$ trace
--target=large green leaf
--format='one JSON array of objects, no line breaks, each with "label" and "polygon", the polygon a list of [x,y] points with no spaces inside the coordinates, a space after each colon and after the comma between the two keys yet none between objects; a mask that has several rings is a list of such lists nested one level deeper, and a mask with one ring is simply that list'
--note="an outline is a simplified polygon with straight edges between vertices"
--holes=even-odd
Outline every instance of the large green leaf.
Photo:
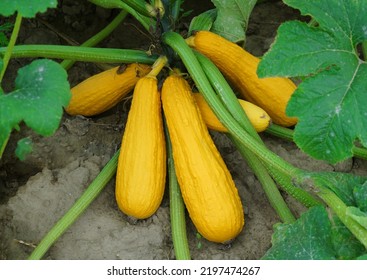
[{"label": "large green leaf", "polygon": [[215,21],[211,30],[212,31],[224,37],[233,42],[240,42],[245,40],[245,33],[247,29],[249,17],[256,3],[256,0],[211,0],[216,7],[217,11],[217,17]]},{"label": "large green leaf", "polygon": [[326,210],[321,206],[317,206],[312,208],[301,216],[297,221],[292,224],[280,224],[275,227],[275,231],[272,237],[272,246],[263,257],[262,259],[269,260],[306,260],[335,259],[335,253],[331,239],[331,225]]},{"label": "large green leaf", "polygon": [[265,54],[258,68],[259,77],[272,76],[307,76],[292,96],[287,108],[287,115],[298,117],[299,121],[295,129],[294,140],[301,149],[313,157],[335,163],[352,156],[352,148],[355,141],[359,140],[363,146],[367,146],[367,63],[360,59],[355,47],[367,38],[367,0],[352,1],[348,0],[284,0],[285,4],[300,10],[302,14],[312,16],[318,23],[318,27],[312,27],[303,22],[295,21],[286,22],[279,27],[276,39],[269,52]]},{"label": "large green leaf", "polygon": [[9,16],[17,12],[18,12],[24,17],[30,18],[35,17],[36,14],[40,12],[45,12],[49,8],[53,8],[57,7],[58,1],[56,0],[0,0],[0,14],[4,16]]},{"label": "large green leaf", "polygon": [[11,93],[0,95],[0,147],[2,147],[7,140],[12,130],[17,127],[20,122],[24,121],[27,126],[31,128],[37,133],[44,136],[52,135],[58,127],[63,113],[63,106],[67,106],[71,97],[70,86],[67,80],[67,73],[58,63],[45,59],[37,60],[19,70],[15,83],[15,90]]}]

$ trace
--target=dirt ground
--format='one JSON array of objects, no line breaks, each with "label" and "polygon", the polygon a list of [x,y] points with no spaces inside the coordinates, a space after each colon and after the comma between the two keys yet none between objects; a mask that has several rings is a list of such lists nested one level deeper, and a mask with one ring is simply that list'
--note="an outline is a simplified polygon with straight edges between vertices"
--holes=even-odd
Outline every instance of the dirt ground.
[{"label": "dirt ground", "polygon": [[[4,155],[0,162],[0,259],[26,259],[33,249],[33,245],[38,243],[59,218],[64,214],[113,155],[119,147],[129,106],[129,100],[99,116],[92,118],[71,117],[65,114],[59,129],[54,136],[46,138],[37,136],[24,127],[12,135]],[[46,255],[45,259],[174,259],[169,216],[168,192],[164,198],[163,203],[155,215],[136,224],[130,224],[127,217],[118,210],[114,196],[114,180],[111,181],[100,195],[77,221],[52,247]],[[187,227],[192,259],[259,259],[271,245],[272,226],[280,220],[269,204],[258,181],[226,136],[218,133],[212,133],[213,138],[230,170],[241,195],[246,215],[246,224],[243,231],[230,246],[220,245],[197,238],[196,230],[187,217]],[[71,1],[63,0],[58,9],[51,10],[35,19],[25,19],[20,34],[18,44],[70,44],[70,39],[81,43],[98,31],[112,19],[117,12],[98,8],[86,1]],[[298,13],[276,0],[256,6],[250,20],[246,48],[255,55],[261,55],[267,50],[275,35],[277,26],[286,20],[299,18]],[[367,174],[367,163],[356,158],[335,166],[311,159],[300,151],[294,144],[262,133],[263,139],[268,147],[279,155],[297,166],[311,170],[338,170],[360,174]],[[133,19],[129,18],[108,38],[98,46],[122,48],[147,49],[150,43],[149,39],[136,28],[143,30]],[[78,62],[69,71],[69,79],[72,86],[100,70],[95,64]],[[34,142],[34,151],[23,163],[14,157],[15,142],[25,135],[31,135]],[[30,59],[11,60],[3,90],[11,90],[16,70],[29,63]],[[185,21],[201,12],[213,7],[210,1],[187,1],[184,9],[193,9],[193,13]],[[305,209],[290,198],[285,196],[297,216]]]}]

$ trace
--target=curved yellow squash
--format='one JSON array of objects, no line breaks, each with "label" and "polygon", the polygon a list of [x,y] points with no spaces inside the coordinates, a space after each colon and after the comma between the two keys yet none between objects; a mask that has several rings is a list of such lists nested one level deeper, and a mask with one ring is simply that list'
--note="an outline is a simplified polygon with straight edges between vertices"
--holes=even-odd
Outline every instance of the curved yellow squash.
[{"label": "curved yellow squash", "polygon": [[73,115],[93,116],[104,112],[111,108],[121,101],[127,94],[131,92],[139,79],[149,73],[152,67],[142,64],[133,63],[128,65],[124,71],[120,74],[119,67],[115,67],[92,76],[77,85],[71,89],[72,96],[68,107],[65,109],[68,114]]},{"label": "curved yellow squash", "polygon": [[166,173],[166,150],[163,126],[160,94],[158,90],[157,79],[154,77],[146,76],[139,80],[134,90],[132,102],[123,136],[121,149],[118,161],[116,180],[115,193],[117,203],[120,210],[129,216],[139,219],[147,218],[154,214],[160,205],[164,194]]},{"label": "curved yellow squash", "polygon": [[[239,99],[239,102],[245,112],[251,123],[254,127],[257,132],[261,132],[267,129],[271,123],[271,119],[269,115],[261,108],[249,102]],[[201,93],[195,93],[194,96],[196,102],[200,110],[202,116],[208,128],[220,132],[229,132],[222,124],[211,109],[205,100]]]},{"label": "curved yellow squash", "polygon": [[181,76],[171,75],[164,81],[162,89],[162,103],[172,144],[173,156],[177,177],[185,204],[191,219],[200,234],[209,241],[224,243],[233,239],[240,233],[244,225],[244,215],[241,201],[236,187],[230,173],[209,134],[208,130],[197,106],[188,83]]},{"label": "curved yellow squash", "polygon": [[297,124],[297,118],[289,117],[285,113],[288,102],[291,96],[297,87],[290,79],[281,77],[263,78],[259,79],[256,72],[260,59],[254,56],[236,44],[210,31],[199,31],[186,40],[188,44],[212,60],[233,86],[237,89],[244,99],[264,109],[270,116],[274,123],[287,127]]}]

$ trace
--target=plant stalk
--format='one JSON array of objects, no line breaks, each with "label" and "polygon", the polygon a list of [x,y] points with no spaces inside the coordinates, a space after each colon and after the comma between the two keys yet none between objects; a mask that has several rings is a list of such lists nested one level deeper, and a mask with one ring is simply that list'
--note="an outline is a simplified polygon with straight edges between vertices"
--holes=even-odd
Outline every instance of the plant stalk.
[{"label": "plant stalk", "polygon": [[[158,57],[155,55],[149,55],[143,51],[126,49],[104,48],[95,48],[75,46],[47,45],[21,45],[19,46],[15,46],[11,55],[12,58],[29,58],[40,57],[56,59],[69,59],[77,61],[104,63],[131,63],[136,62],[140,63],[153,64]],[[6,52],[6,48],[0,48],[0,55],[2,55]]]}]

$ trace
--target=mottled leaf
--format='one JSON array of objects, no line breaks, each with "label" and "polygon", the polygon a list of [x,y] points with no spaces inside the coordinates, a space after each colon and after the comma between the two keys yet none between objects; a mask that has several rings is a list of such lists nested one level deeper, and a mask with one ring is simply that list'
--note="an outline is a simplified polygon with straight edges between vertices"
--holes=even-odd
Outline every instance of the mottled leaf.
[{"label": "mottled leaf", "polygon": [[360,59],[356,46],[367,39],[367,23],[365,15],[367,14],[367,0],[354,1],[346,0],[283,0],[286,4],[300,10],[302,14],[312,16],[318,23],[318,27],[312,27],[303,22],[297,21],[290,21],[283,24],[279,27],[276,39],[269,52],[265,54],[258,68],[259,77],[272,76],[286,76],[295,77],[302,76],[306,77],[292,96],[286,111],[288,115],[298,117],[299,121],[295,128],[294,139],[298,146],[305,152],[315,158],[334,163],[341,161],[353,155],[352,148],[355,141],[359,141],[363,146],[367,146],[367,63]]}]

